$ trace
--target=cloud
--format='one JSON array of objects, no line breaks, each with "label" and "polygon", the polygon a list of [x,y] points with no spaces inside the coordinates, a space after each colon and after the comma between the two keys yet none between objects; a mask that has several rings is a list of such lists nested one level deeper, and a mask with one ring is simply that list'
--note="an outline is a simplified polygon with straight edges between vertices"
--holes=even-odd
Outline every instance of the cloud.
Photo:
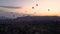
[{"label": "cloud", "polygon": [[18,9],[22,7],[11,6],[0,6],[0,7],[5,8],[16,9]]}]

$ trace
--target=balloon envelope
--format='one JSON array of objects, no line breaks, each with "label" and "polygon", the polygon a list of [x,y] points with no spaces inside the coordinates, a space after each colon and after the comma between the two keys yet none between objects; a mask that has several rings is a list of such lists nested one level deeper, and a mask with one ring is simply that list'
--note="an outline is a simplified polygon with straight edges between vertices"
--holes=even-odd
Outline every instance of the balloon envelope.
[{"label": "balloon envelope", "polygon": [[50,9],[47,10],[50,11]]},{"label": "balloon envelope", "polygon": [[35,5],[38,6],[38,4]]},{"label": "balloon envelope", "polygon": [[34,9],[34,7],[31,8]]}]

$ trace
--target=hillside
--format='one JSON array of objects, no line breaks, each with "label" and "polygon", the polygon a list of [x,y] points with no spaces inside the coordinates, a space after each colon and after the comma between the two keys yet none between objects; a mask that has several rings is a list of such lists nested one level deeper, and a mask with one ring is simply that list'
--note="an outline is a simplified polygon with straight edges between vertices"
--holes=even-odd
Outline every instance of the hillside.
[{"label": "hillside", "polygon": [[60,20],[59,22],[60,18],[60,17],[56,16],[27,16],[25,17],[19,17],[15,19],[6,20],[4,21],[0,21],[0,25],[1,29],[0,30],[1,30],[1,34],[60,34]]}]

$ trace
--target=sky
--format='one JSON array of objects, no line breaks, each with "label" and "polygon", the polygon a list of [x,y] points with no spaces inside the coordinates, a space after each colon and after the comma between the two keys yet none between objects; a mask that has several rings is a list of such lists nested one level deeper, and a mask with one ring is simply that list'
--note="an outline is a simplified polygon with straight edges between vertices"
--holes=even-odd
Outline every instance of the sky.
[{"label": "sky", "polygon": [[[60,0],[0,0],[0,10],[2,10],[5,12],[10,12],[21,14],[26,14],[38,16],[60,16]],[[35,5],[38,4],[38,6]],[[34,9],[31,8],[34,7]],[[49,8],[50,11],[48,11]],[[8,14],[7,16],[9,16]],[[2,11],[0,11],[0,12],[1,12]],[[6,14],[7,13],[5,13],[5,14]]]}]

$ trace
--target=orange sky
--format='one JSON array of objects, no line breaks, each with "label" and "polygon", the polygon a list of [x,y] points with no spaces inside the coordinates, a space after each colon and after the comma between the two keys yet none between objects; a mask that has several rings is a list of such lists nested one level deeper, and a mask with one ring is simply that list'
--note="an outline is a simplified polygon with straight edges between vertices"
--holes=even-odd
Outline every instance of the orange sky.
[{"label": "orange sky", "polygon": [[[30,2],[27,2],[26,5],[25,4],[21,4],[24,5],[23,8],[18,10],[18,12],[26,13],[24,11],[27,11],[27,14],[34,14],[34,15],[39,15],[40,16],[41,15],[41,16],[44,15],[44,16],[47,15],[47,16],[51,16],[52,15],[54,16],[54,15],[60,16],[60,5],[59,4],[60,4],[60,0],[35,0],[33,1],[31,0]],[[38,3],[38,6],[35,6]],[[34,6],[34,9],[31,8]],[[50,9],[50,11],[47,10]],[[36,12],[36,14],[33,13]],[[31,1],[32,1],[32,2]]]},{"label": "orange sky", "polygon": [[[9,11],[18,13],[31,14],[36,15],[43,16],[47,15],[45,16],[56,16],[54,15],[59,16],[60,16],[60,0],[17,0],[14,2],[11,0],[13,3],[14,4],[7,4],[9,7],[9,5],[12,6],[21,6],[23,8],[19,9],[8,9]],[[34,6],[34,9],[31,8]],[[38,4],[38,6],[35,5]],[[47,10],[50,9],[50,11]],[[36,12],[35,14],[33,13]],[[16,2],[16,3],[15,4],[15,2]],[[28,12],[25,12],[26,11]]]}]

